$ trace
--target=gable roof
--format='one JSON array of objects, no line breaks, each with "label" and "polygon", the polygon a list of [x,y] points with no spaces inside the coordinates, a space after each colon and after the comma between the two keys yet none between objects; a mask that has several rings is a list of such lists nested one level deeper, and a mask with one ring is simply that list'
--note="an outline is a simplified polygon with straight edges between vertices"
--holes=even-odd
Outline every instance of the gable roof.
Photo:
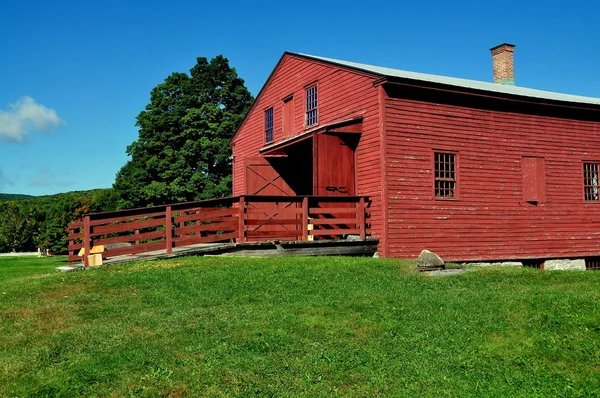
[{"label": "gable roof", "polygon": [[229,145],[232,145],[258,102],[261,95],[281,65],[284,59],[289,55],[318,61],[340,66],[381,77],[388,78],[397,78],[438,84],[501,94],[571,103],[576,104],[586,104],[600,106],[600,98],[558,93],[510,85],[506,85],[481,81],[414,72],[347,61],[299,53],[285,51],[282,55],[256,97],[253,103],[230,141]]},{"label": "gable roof", "polygon": [[566,102],[585,104],[600,105],[600,98],[589,97],[558,93],[533,89],[511,85],[504,85],[495,83],[421,73],[407,71],[352,62],[328,58],[298,53],[290,53],[290,54],[304,57],[374,74],[384,77],[390,77],[421,81],[484,91],[504,94]]}]

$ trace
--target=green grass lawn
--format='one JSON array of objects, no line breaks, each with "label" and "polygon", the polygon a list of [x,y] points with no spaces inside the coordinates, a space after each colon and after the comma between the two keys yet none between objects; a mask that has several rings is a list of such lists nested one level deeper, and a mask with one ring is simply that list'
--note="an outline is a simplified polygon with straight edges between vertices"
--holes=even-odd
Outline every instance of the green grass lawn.
[{"label": "green grass lawn", "polygon": [[597,396],[600,391],[600,272],[571,272],[489,268],[450,277],[432,277],[414,272],[412,263],[380,259],[344,258],[280,258],[276,259],[192,257],[167,261],[144,262],[63,274],[53,271],[64,259],[0,259],[0,396],[308,396],[545,396]]}]

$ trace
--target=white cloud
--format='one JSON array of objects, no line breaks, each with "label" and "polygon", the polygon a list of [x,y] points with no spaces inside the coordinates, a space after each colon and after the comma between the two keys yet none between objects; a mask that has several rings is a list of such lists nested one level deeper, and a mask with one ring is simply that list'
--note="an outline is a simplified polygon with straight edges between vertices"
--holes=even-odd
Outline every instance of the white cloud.
[{"label": "white cloud", "polygon": [[15,103],[10,105],[8,110],[0,110],[0,140],[8,141],[22,142],[30,132],[49,132],[63,125],[64,123],[53,109],[49,108],[37,103],[33,98],[26,96],[20,99]]}]

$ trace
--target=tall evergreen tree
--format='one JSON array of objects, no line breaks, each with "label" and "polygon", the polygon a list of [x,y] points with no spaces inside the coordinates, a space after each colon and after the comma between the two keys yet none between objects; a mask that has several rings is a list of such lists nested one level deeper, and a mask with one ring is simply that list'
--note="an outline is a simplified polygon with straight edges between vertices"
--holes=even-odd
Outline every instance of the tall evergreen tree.
[{"label": "tall evergreen tree", "polygon": [[150,102],[138,116],[136,124],[139,128],[139,138],[126,148],[131,159],[117,174],[114,189],[119,194],[119,208],[136,207],[227,196],[231,191],[231,148],[227,145],[254,99],[226,58],[220,55],[208,62],[206,58],[198,58],[189,75],[184,73],[173,73],[152,90]]}]

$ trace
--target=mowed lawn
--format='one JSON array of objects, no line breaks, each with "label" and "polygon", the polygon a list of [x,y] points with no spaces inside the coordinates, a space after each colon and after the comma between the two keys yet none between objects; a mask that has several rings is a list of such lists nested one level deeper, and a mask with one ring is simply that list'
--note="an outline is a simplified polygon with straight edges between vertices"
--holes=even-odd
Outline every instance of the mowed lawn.
[{"label": "mowed lawn", "polygon": [[360,258],[253,258],[192,257],[165,261],[143,262],[65,274],[54,271],[65,259],[0,259],[0,396],[174,396],[495,396],[597,396],[600,392],[600,272],[566,272],[513,268],[484,268],[452,277],[433,277],[414,271],[414,263],[393,260]]}]

